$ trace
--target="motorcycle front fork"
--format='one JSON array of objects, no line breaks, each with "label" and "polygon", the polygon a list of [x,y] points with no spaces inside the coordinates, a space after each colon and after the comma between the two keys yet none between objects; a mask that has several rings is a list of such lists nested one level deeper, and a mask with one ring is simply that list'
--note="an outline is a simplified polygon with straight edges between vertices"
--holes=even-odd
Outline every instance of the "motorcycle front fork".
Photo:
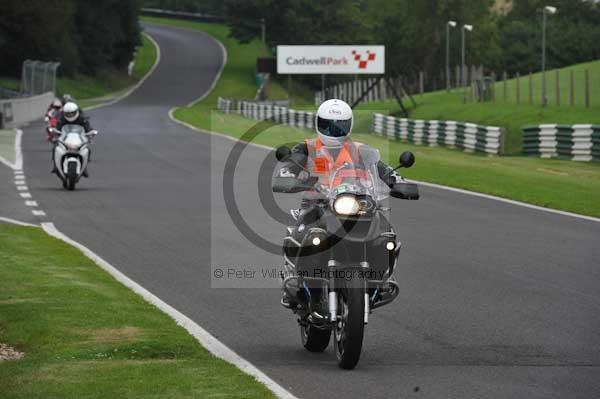
[{"label": "motorcycle front fork", "polygon": [[[334,278],[331,278],[329,282],[328,289],[328,307],[330,319],[331,324],[337,322],[338,306],[338,293],[336,290],[336,282]],[[369,315],[370,311],[370,299],[366,287],[366,281],[363,281],[364,299],[364,324],[368,324]],[[328,263],[328,267],[331,269],[337,265],[337,261],[331,259]],[[369,268],[365,261],[363,267]]]}]

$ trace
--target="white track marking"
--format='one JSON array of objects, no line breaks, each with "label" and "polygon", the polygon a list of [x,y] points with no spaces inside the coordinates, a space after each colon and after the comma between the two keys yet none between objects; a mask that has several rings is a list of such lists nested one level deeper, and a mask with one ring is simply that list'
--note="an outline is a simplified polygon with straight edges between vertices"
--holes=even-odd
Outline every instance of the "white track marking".
[{"label": "white track marking", "polygon": [[0,221],[7,223],[23,226],[32,227],[41,227],[38,225],[32,224],[24,222],[9,218],[4,217],[0,217]]},{"label": "white track marking", "polygon": [[28,191],[28,187],[25,185],[17,185],[16,187],[18,191]]},{"label": "white track marking", "polygon": [[15,165],[14,169],[20,171],[22,171],[23,165],[22,144],[22,136],[23,132],[20,128],[16,130],[15,145]]},{"label": "white track marking", "polygon": [[31,207],[38,207],[38,203],[35,201],[27,200],[29,201],[25,201],[25,205]]},{"label": "white track marking", "polygon": [[249,362],[240,356],[205,330],[192,320],[153,294],[111,265],[88,248],[65,235],[58,230],[53,223],[41,223],[42,228],[50,235],[63,241],[77,248],[86,256],[121,283],[142,297],[148,302],[167,314],[199,341],[208,351],[217,357],[233,364],[246,373],[254,377],[260,382],[267,386],[277,397],[284,399],[293,399],[297,398]]},{"label": "white track marking", "polygon": [[26,193],[19,193],[20,196],[25,199],[29,199],[32,198],[31,194],[28,192],[24,192]]},{"label": "white track marking", "polygon": [[22,185],[26,184],[25,180],[15,180],[14,183],[16,185]]},{"label": "white track marking", "polygon": [[46,216],[46,213],[42,210],[32,210],[32,214],[35,216]]},{"label": "white track marking", "polygon": [[161,53],[160,48],[158,44],[151,36],[146,33],[142,34],[147,37],[155,47],[156,51],[156,58],[154,63],[150,70],[142,77],[138,83],[137,83],[130,89],[124,94],[104,103],[98,104],[90,107],[86,107],[85,110],[87,111],[111,105],[123,100],[129,96],[142,85],[145,81],[154,71],[160,62],[161,58]]}]

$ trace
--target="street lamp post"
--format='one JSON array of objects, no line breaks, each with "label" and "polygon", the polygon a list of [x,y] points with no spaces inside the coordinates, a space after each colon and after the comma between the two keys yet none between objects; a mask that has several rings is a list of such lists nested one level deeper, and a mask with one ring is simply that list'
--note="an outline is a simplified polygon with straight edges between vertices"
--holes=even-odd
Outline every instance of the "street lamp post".
[{"label": "street lamp post", "polygon": [[446,25],[446,75],[447,91],[450,91],[450,57],[449,52],[450,54],[450,28],[452,28],[456,27],[457,23],[454,21],[448,21]]},{"label": "street lamp post", "polygon": [[462,79],[461,79],[463,87],[463,103],[466,103],[466,84],[465,61],[465,31],[472,31],[474,26],[465,24],[461,29],[461,47],[462,51],[461,62],[461,71]]},{"label": "street lamp post", "polygon": [[542,44],[542,105],[544,108],[547,104],[546,81],[546,37],[547,15],[550,14],[555,14],[558,8],[551,6],[545,6],[542,11],[543,17]]}]

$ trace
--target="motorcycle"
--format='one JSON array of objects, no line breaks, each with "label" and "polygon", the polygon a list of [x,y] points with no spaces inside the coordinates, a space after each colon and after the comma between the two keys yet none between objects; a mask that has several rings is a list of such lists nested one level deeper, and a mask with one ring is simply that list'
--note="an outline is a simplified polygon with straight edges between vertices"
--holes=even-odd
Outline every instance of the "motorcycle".
[{"label": "motorcycle", "polygon": [[47,124],[46,130],[47,138],[48,142],[52,142],[53,138],[53,134],[51,130],[52,128],[56,128],[57,124],[57,120],[58,112],[55,108],[50,108],[47,112],[44,118],[44,119]]},{"label": "motorcycle", "polygon": [[63,126],[61,132],[55,128],[50,128],[51,133],[53,134],[55,143],[53,151],[53,160],[57,175],[61,180],[64,188],[70,191],[74,190],[76,185],[86,170],[89,161],[91,138],[97,135],[99,131],[93,130],[86,132],[82,126],[74,124],[68,124]]},{"label": "motorcycle", "polygon": [[[370,161],[360,161],[360,165],[345,163],[337,168],[329,164],[329,185],[318,184],[319,179],[298,163],[295,164],[303,169],[304,178],[273,176],[273,191],[280,193],[294,193],[308,191],[311,197],[311,206],[304,210],[293,225],[287,227],[283,248],[284,263],[282,288],[284,293],[281,301],[282,305],[297,314],[302,345],[310,352],[323,352],[328,346],[332,335],[338,366],[344,369],[352,369],[357,365],[361,353],[365,326],[373,310],[391,303],[399,295],[399,287],[393,276],[401,246],[388,219],[390,208],[383,203],[389,196],[409,200],[419,200],[418,185],[403,180],[389,187],[379,177],[377,166],[379,151],[373,150],[378,154]],[[275,154],[278,162],[294,162],[288,147],[279,147]],[[400,157],[398,168],[412,166],[415,160],[413,153],[405,152]]]}]

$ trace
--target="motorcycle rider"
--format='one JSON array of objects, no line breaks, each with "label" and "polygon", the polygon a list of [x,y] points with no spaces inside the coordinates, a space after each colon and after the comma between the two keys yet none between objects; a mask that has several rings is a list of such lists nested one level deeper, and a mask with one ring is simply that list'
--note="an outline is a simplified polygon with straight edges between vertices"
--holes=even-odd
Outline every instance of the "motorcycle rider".
[{"label": "motorcycle rider", "polygon": [[[378,150],[361,143],[353,142],[350,138],[353,125],[353,111],[347,103],[338,99],[332,99],[324,102],[319,106],[315,121],[317,137],[298,144],[294,146],[289,160],[283,164],[277,173],[277,177],[293,177],[305,182],[309,175],[319,177],[317,184],[327,185],[332,182],[334,187],[343,184],[343,178],[336,177],[334,181],[329,183],[330,166],[341,167],[346,163],[353,169],[346,169],[344,173],[359,176],[366,171],[361,169],[361,165],[368,164],[367,160],[377,161],[377,170],[379,177],[387,186],[391,187],[403,179],[391,167],[380,160]],[[314,191],[304,191],[300,209],[294,209],[290,211],[296,226],[295,233],[300,234],[300,226],[307,226],[315,222],[315,212],[310,212],[315,202],[321,199],[322,195]],[[289,304],[289,299],[284,291],[282,295],[282,303]],[[302,242],[302,238],[298,238],[298,242]],[[304,233],[309,230],[303,229]]]},{"label": "motorcycle rider", "polygon": [[[64,125],[70,124],[74,124],[79,125],[83,127],[85,132],[93,130],[90,124],[88,118],[84,114],[79,108],[77,104],[73,102],[66,102],[63,107],[62,110],[57,118],[57,122],[56,129],[60,131]],[[57,173],[56,167],[54,161],[54,150],[52,153],[52,162],[53,168],[51,173]],[[89,177],[89,175],[86,168],[81,174],[85,177]]]},{"label": "motorcycle rider", "polygon": [[45,120],[48,124],[46,130],[47,136],[47,140],[51,143],[53,136],[49,128],[55,128],[56,126],[57,118],[63,106],[63,103],[61,99],[57,97],[50,104],[47,109],[45,116]]},{"label": "motorcycle rider", "polygon": [[[291,156],[289,161],[285,163],[278,173],[279,177],[295,177],[301,180],[309,176],[302,168],[307,169],[311,176],[319,176],[319,183],[323,185],[323,180],[328,174],[328,165],[338,165],[346,161],[359,165],[361,160],[378,155],[377,150],[364,144],[352,141],[350,137],[353,125],[353,111],[347,103],[338,99],[331,99],[324,102],[319,106],[316,117],[316,126],[317,138],[306,140],[293,147]],[[390,187],[402,179],[392,168],[379,159],[377,163],[378,174],[382,181]],[[291,211],[293,218],[297,221],[303,209],[310,208],[315,193],[309,192],[303,196],[301,209]]]}]

